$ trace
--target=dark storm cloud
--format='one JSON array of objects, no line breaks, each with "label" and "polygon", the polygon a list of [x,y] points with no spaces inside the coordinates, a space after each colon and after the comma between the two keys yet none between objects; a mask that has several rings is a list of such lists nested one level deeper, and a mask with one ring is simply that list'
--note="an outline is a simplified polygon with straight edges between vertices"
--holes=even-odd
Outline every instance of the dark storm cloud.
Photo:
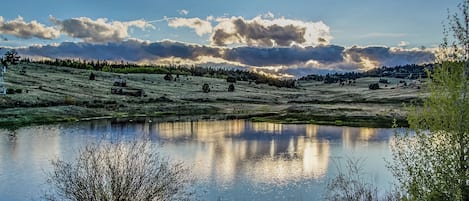
[{"label": "dark storm cloud", "polygon": [[154,56],[162,58],[169,57],[177,57],[185,59],[189,59],[193,60],[200,56],[207,56],[220,57],[220,49],[206,46],[194,45],[187,44],[178,42],[168,41],[164,41],[162,42],[158,42],[152,43],[148,45],[143,46],[144,50],[148,53]]},{"label": "dark storm cloud", "polygon": [[343,47],[330,45],[332,46],[305,47],[305,48],[300,47],[270,48],[244,47],[235,48],[225,51],[224,59],[231,61],[236,61],[246,65],[257,66],[286,66],[298,64],[302,64],[311,60],[313,60],[323,64],[329,64],[343,61],[342,53],[345,49]]},{"label": "dark storm cloud", "polygon": [[213,65],[217,64],[229,66],[244,66],[252,68],[263,67],[279,72],[283,72],[293,75],[301,76],[309,72],[330,71],[350,71],[365,70],[384,65],[389,66],[426,63],[434,62],[435,58],[434,54],[430,52],[417,50],[406,50],[383,47],[358,47],[346,48],[334,45],[311,47],[280,47],[272,48],[250,47],[224,48],[183,43],[172,41],[165,41],[153,43],[133,40],[103,44],[89,43],[79,43],[65,42],[58,45],[34,46],[17,50],[21,55],[47,57],[52,59],[57,58],[71,58],[94,59],[114,61],[146,62],[157,63],[166,59],[175,59],[182,62],[195,63],[202,65]]},{"label": "dark storm cloud", "polygon": [[160,58],[176,57],[186,59],[194,60],[201,56],[209,56],[218,57],[220,56],[219,49],[205,46],[189,45],[183,43],[168,41],[150,43],[133,40],[127,40],[129,41],[102,44],[80,43],[65,42],[60,44],[57,46],[52,45],[42,46],[34,46],[17,50],[22,54],[32,56],[38,56],[52,58],[75,58],[107,60],[124,60],[134,62],[138,62],[144,60],[152,60]]},{"label": "dark storm cloud", "polygon": [[417,50],[410,50],[394,49],[387,47],[352,47],[344,51],[344,55],[349,57],[353,62],[359,63],[366,59],[373,61],[379,62],[380,65],[388,66],[392,66],[410,64],[416,64],[433,62],[435,60],[435,56],[432,52]]}]

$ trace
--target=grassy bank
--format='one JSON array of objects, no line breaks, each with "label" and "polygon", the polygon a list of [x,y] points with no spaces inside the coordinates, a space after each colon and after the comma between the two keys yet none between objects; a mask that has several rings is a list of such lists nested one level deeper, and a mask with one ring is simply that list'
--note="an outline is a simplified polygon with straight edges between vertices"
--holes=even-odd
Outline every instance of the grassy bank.
[{"label": "grassy bank", "polygon": [[[181,75],[179,79],[168,81],[161,74],[118,74],[36,64],[20,64],[9,69],[5,78],[6,86],[11,89],[15,89],[15,93],[0,97],[0,127],[18,126],[82,120],[92,118],[125,118],[154,117],[165,119],[177,119],[183,117],[222,119],[245,118],[254,120],[287,123],[306,123],[376,127],[389,127],[394,117],[405,124],[405,114],[401,104],[415,100],[421,89],[416,85],[401,86],[398,79],[390,80],[390,84],[384,85],[378,90],[368,90],[368,84],[377,82],[380,78],[359,78],[354,85],[325,84],[312,81],[299,82],[299,88],[280,88],[263,84],[257,84],[246,81],[238,81],[233,92],[228,91],[229,83],[222,79]],[[145,96],[138,97],[111,93],[114,81],[118,77],[125,78],[127,85],[124,90],[144,89]],[[202,89],[203,84],[210,84],[210,93],[204,93]],[[96,80],[88,80],[91,72],[96,75]],[[406,79],[407,84],[412,82]]]}]

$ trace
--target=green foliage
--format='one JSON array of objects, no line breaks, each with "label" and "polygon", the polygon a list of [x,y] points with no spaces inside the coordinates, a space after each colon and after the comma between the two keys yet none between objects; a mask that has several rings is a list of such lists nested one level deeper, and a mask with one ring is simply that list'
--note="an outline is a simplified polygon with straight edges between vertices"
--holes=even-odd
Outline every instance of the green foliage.
[{"label": "green foliage", "polygon": [[112,72],[112,70],[113,70],[111,66],[107,65],[105,65],[104,67],[103,65],[102,71],[105,72]]},{"label": "green foliage", "polygon": [[[469,103],[468,97],[469,89],[469,45],[469,1],[465,0],[459,7],[462,12],[462,17],[457,14],[449,17],[450,30],[445,30],[445,39],[440,48],[440,63],[432,73],[428,72],[432,78],[428,84],[429,95],[421,107],[413,106],[409,107],[408,121],[411,129],[415,131],[415,135],[407,133],[403,135],[397,134],[392,147],[394,163],[390,167],[399,184],[402,191],[407,193],[405,199],[410,200],[469,200]],[[448,37],[449,32],[453,33],[452,37]],[[449,39],[456,39],[450,43]]]}]

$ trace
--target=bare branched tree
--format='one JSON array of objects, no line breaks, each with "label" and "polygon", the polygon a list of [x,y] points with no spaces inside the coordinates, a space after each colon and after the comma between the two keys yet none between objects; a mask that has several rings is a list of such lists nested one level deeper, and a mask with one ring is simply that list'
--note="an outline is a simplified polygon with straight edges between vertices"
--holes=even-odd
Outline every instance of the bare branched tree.
[{"label": "bare branched tree", "polygon": [[346,164],[344,168],[337,167],[339,173],[333,178],[328,180],[326,184],[326,189],[324,195],[324,199],[328,201],[396,201],[400,200],[400,196],[398,192],[389,192],[384,195],[379,195],[377,187],[372,183],[366,181],[363,170],[364,160],[362,159],[347,159]]},{"label": "bare branched tree", "polygon": [[70,162],[59,160],[52,161],[53,171],[48,174],[48,182],[52,189],[46,192],[44,198],[48,200],[106,201],[174,200],[189,200],[193,193],[189,186],[192,180],[189,174],[189,170],[184,167],[182,163],[174,163],[161,156],[150,142],[121,142],[112,144],[96,144],[90,145],[80,151],[76,159]]}]

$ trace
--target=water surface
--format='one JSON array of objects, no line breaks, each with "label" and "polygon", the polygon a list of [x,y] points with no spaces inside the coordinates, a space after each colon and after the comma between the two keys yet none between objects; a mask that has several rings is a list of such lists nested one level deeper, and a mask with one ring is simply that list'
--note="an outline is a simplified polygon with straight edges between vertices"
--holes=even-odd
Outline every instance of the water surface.
[{"label": "water surface", "polygon": [[393,129],[358,128],[330,126],[259,123],[242,120],[177,122],[115,123],[105,120],[69,124],[25,127],[17,130],[0,130],[0,200],[35,200],[46,187],[44,173],[50,171],[50,160],[56,158],[71,160],[76,154],[78,149],[90,143],[105,141],[116,141],[124,138],[134,140],[150,138],[153,142],[162,147],[161,152],[174,160],[182,161],[191,168],[197,180],[195,187],[203,200],[320,200],[326,180],[337,174],[337,167],[343,165],[346,158],[361,158],[365,160],[363,168],[365,179],[376,184],[383,190],[391,187],[391,175],[385,167],[385,158],[390,159],[389,143],[393,133]]}]

